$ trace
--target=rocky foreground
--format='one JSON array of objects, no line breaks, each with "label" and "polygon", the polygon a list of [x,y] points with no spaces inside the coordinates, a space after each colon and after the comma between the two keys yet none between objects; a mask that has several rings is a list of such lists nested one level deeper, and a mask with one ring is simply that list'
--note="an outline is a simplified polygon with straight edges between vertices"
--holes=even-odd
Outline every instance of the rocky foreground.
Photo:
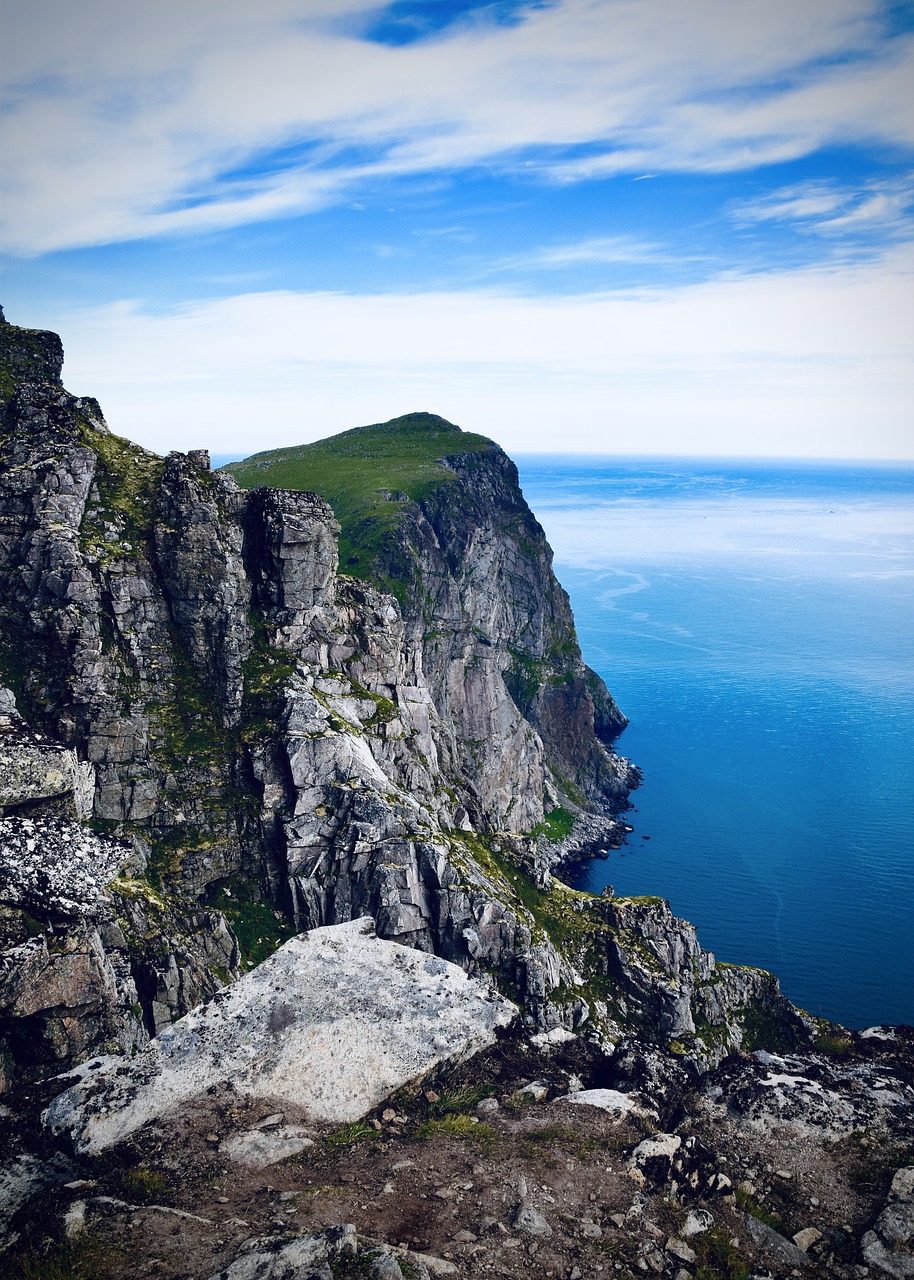
[{"label": "rocky foreground", "polygon": [[445,1275],[592,1277],[914,1277],[914,1031],[897,1027],[852,1034],[792,1008],[771,974],[718,962],[661,899],[578,894],[554,876],[561,864],[619,841],[636,771],[611,745],[626,721],[600,679],[585,666],[544,536],[519,492],[514,466],[493,443],[421,413],[293,450],[255,456],[230,475],[212,472],[202,450],[159,458],[109,432],[97,403],[64,390],[57,335],[9,326],[0,316],[0,1273],[34,1280],[408,1278]]}]

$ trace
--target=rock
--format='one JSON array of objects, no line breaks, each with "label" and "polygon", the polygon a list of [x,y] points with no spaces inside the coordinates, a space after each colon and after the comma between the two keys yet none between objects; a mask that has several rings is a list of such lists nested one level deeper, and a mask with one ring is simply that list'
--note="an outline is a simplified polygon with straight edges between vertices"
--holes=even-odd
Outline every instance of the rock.
[{"label": "rock", "polygon": [[534,1034],[530,1038],[531,1042],[540,1048],[549,1048],[573,1041],[577,1038],[574,1033],[561,1026],[557,1026],[546,1031]]},{"label": "rock", "polygon": [[480,1117],[490,1117],[497,1113],[500,1109],[500,1105],[497,1099],[492,1097],[482,1099],[476,1106],[475,1110]]},{"label": "rock", "polygon": [[549,1085],[541,1081],[534,1081],[521,1088],[518,1092],[519,1096],[538,1103],[543,1101],[548,1097]]},{"label": "rock", "polygon": [[683,1241],[674,1237],[670,1237],[666,1242],[665,1248],[667,1253],[680,1261],[691,1264],[696,1261],[696,1255],[694,1250]]},{"label": "rock", "polygon": [[679,1234],[684,1238],[691,1238],[708,1230],[714,1225],[714,1217],[709,1211],[702,1209],[692,1209],[688,1213]]},{"label": "rock", "polygon": [[595,1088],[596,1089],[579,1090],[565,1096],[561,1100],[576,1104],[596,1107],[609,1113],[621,1116],[631,1113],[643,1114],[643,1110],[632,1096],[613,1089]]},{"label": "rock", "polygon": [[314,1145],[314,1139],[300,1126],[271,1127],[265,1132],[262,1126],[233,1135],[221,1143],[220,1149],[229,1159],[252,1168],[264,1168],[289,1158]]},{"label": "rock", "polygon": [[301,1109],[311,1121],[342,1123],[360,1118],[399,1087],[418,1078],[443,1061],[474,1051],[494,1040],[496,1028],[508,1025],[516,1015],[515,1007],[446,961],[376,938],[371,920],[367,918],[297,936],[214,1000],[175,1023],[132,1060],[108,1058],[92,1069],[80,1069],[81,1081],[53,1100],[44,1117],[51,1132],[68,1136],[77,1150],[97,1152],[117,1143],[148,1122],[229,1083],[242,1096],[285,1101]]},{"label": "rock", "polygon": [[748,1216],[745,1221],[748,1235],[756,1247],[768,1260],[781,1266],[794,1267],[806,1267],[810,1260],[796,1245],[769,1226],[752,1216]]},{"label": "rock", "polygon": [[879,1275],[904,1280],[914,1276],[914,1165],[899,1169],[894,1174],[887,1199],[871,1230],[864,1235],[861,1244],[861,1255],[865,1263]]},{"label": "rock", "polygon": [[230,1265],[212,1276],[209,1280],[331,1280],[330,1263],[337,1258],[355,1255],[357,1250],[355,1227],[346,1224],[285,1241],[281,1239],[255,1239],[248,1242],[243,1251]]},{"label": "rock", "polygon": [[822,1233],[814,1227],[807,1227],[794,1234],[792,1238],[795,1245],[804,1253],[808,1251],[808,1249],[822,1238]]},{"label": "rock", "polygon": [[544,1216],[528,1201],[522,1201],[515,1214],[513,1224],[515,1229],[531,1236],[547,1238],[551,1237],[553,1233],[552,1228]]}]

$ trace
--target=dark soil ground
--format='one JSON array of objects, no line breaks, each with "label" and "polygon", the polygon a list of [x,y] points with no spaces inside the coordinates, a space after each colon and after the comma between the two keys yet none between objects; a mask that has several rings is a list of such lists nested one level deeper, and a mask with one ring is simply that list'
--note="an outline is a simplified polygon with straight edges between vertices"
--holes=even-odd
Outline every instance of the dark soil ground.
[{"label": "dark soil ground", "polygon": [[[295,1157],[259,1170],[226,1160],[219,1145],[230,1134],[256,1126],[271,1109],[228,1094],[145,1130],[105,1157],[75,1159],[67,1184],[50,1188],[13,1223],[20,1237],[0,1262],[0,1275],[36,1280],[207,1280],[229,1264],[251,1237],[296,1236],[340,1223],[353,1223],[361,1239],[380,1240],[423,1258],[432,1275],[591,1279],[595,1277],[665,1277],[735,1280],[757,1275],[858,1276],[858,1241],[880,1208],[892,1170],[912,1156],[903,1136],[871,1142],[864,1132],[826,1143],[768,1131],[748,1143],[744,1129],[708,1115],[699,1098],[673,1088],[653,1100],[657,1113],[619,1120],[600,1110],[560,1100],[570,1087],[611,1087],[606,1058],[580,1040],[544,1051],[513,1035],[483,1054],[393,1098],[367,1120],[336,1129],[312,1128],[316,1144]],[[778,1265],[756,1248],[747,1231],[748,1213],[788,1237],[812,1225],[821,1233],[801,1270]],[[633,1171],[628,1156],[648,1133],[675,1130],[695,1148],[679,1173],[652,1164]],[[15,1145],[61,1082],[31,1089],[16,1123],[7,1112],[7,1138]],[[711,1228],[683,1238],[687,1215],[700,1208],[712,1216]],[[517,1224],[517,1210],[522,1201],[543,1217],[537,1235]],[[338,1276],[359,1275],[358,1261],[339,1260]],[[534,1080],[546,1087],[543,1099],[521,1091]],[[84,1230],[66,1238],[67,1217]],[[302,1120],[284,1107],[287,1124]]]}]

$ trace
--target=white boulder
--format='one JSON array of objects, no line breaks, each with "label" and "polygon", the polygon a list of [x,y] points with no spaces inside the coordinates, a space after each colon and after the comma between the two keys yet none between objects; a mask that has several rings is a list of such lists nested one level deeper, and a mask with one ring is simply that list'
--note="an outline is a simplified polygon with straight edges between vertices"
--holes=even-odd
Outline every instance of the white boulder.
[{"label": "white boulder", "polygon": [[204,1099],[213,1086],[231,1087],[240,1096],[291,1105],[309,1122],[345,1123],[359,1119],[394,1091],[447,1060],[466,1056],[493,1042],[497,1028],[510,1024],[518,1010],[493,990],[443,959],[375,937],[373,921],[367,917],[344,924],[316,929],[290,940],[257,968],[171,1026],[134,1057],[93,1058],[77,1070],[80,1080],[52,1101],[44,1116],[52,1133],[67,1135],[79,1152],[97,1152],[117,1144],[152,1120]]}]

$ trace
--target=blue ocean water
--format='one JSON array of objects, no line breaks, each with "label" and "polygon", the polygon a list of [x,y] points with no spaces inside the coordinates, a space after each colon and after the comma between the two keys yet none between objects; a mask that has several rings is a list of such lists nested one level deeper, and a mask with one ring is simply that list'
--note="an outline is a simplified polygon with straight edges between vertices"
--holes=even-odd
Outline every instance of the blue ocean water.
[{"label": "blue ocean water", "polygon": [[585,866],[575,883],[597,892],[609,881],[620,894],[659,893],[698,927],[700,940],[722,959],[772,969],[794,1003],[854,1027],[914,1018],[914,469],[863,466],[528,456],[518,459],[523,490],[554,548],[557,574],[571,597],[585,659],[603,676],[631,723],[616,744],[645,774],[629,819],[635,830],[622,850]]}]

